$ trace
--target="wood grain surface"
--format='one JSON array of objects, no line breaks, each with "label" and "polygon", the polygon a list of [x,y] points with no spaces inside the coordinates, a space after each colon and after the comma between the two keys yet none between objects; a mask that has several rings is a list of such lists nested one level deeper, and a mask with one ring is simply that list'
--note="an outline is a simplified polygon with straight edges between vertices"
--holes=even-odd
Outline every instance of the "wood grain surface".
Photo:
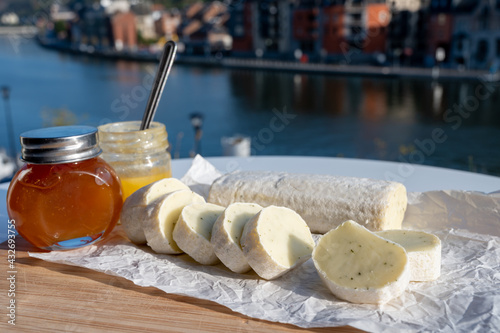
[{"label": "wood grain surface", "polygon": [[2,301],[0,305],[1,311],[0,332],[187,332],[225,332],[229,333],[258,332],[363,332],[350,327],[302,329],[292,325],[275,323],[251,318],[235,312],[214,302],[166,293],[153,287],[140,287],[123,278],[113,276],[83,268],[53,263],[29,257],[27,251],[39,251],[31,246],[18,235],[16,239],[15,286],[16,326],[8,324],[8,303],[11,298],[6,295],[9,290],[7,252],[7,241],[0,245],[1,260],[0,291]]}]

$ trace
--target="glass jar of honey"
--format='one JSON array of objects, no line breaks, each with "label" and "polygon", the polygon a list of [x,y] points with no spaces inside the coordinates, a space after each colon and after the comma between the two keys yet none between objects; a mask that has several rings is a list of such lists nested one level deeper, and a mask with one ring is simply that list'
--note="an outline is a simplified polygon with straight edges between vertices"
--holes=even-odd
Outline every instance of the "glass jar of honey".
[{"label": "glass jar of honey", "polygon": [[152,122],[149,128],[145,130],[140,130],[141,121],[129,121],[106,124],[98,127],[99,131],[99,135],[100,145],[103,150],[102,158],[106,160],[116,171],[120,178],[123,188],[123,200],[140,188],[160,179],[171,177],[171,157],[168,151],[168,136],[164,125],[157,122]]},{"label": "glass jar of honey", "polygon": [[101,152],[98,142],[98,133],[96,128],[87,126],[62,126],[29,131],[21,134],[22,160],[27,163],[16,174],[10,184],[7,194],[7,209],[10,218],[15,221],[16,229],[21,236],[36,247],[48,250],[63,250],[77,248],[94,243],[103,238],[111,231],[118,221],[122,205],[122,193],[120,181],[113,168],[98,156]]}]

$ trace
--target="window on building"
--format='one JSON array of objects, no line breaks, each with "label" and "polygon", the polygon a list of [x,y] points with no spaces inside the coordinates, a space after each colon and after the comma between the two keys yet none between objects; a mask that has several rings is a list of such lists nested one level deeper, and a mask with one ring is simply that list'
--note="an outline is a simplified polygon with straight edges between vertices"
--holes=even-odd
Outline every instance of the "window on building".
[{"label": "window on building", "polygon": [[350,30],[352,35],[356,35],[362,33],[363,30],[361,26],[354,26],[354,25],[350,27]]},{"label": "window on building", "polygon": [[466,38],[466,35],[462,32],[457,35],[456,42],[456,49],[459,53],[460,52],[464,51],[464,42]]},{"label": "window on building", "polygon": [[486,6],[482,9],[479,20],[480,28],[480,29],[485,30],[489,29],[490,22],[489,21],[490,17],[489,12],[489,8]]},{"label": "window on building", "polygon": [[279,50],[279,45],[277,41],[269,39],[268,38],[265,42],[266,47],[266,51],[272,51],[274,52]]},{"label": "window on building", "polygon": [[239,24],[235,26],[234,30],[234,34],[236,37],[240,37],[244,36],[244,27],[240,24]]},{"label": "window on building", "polygon": [[312,41],[302,41],[300,44],[300,49],[305,53],[310,53],[314,51],[314,42]]},{"label": "window on building", "polygon": [[480,40],[478,43],[477,47],[476,56],[476,60],[479,62],[483,62],[486,60],[488,52],[488,42],[485,40]]},{"label": "window on building", "polygon": [[439,14],[438,17],[438,24],[441,25],[445,25],[447,20],[447,19],[446,15],[442,14]]}]

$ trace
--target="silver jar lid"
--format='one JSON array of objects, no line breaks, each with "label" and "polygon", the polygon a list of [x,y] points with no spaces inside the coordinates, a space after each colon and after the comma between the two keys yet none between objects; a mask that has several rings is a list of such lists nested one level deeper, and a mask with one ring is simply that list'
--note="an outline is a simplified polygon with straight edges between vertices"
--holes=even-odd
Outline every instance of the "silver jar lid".
[{"label": "silver jar lid", "polygon": [[22,149],[22,160],[27,163],[38,164],[54,164],[76,162],[92,158],[98,156],[102,151],[98,143],[98,133],[96,128],[88,126],[62,126],[58,127],[52,127],[33,130],[22,133],[20,138]]}]

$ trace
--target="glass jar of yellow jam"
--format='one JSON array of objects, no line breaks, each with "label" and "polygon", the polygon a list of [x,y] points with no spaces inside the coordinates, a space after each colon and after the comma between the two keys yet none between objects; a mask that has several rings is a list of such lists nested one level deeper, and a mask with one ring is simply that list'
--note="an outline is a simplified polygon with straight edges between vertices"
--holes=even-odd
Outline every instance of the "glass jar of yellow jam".
[{"label": "glass jar of yellow jam", "polygon": [[152,122],[149,128],[145,130],[140,130],[141,121],[129,121],[106,124],[98,127],[99,133],[99,144],[103,151],[101,157],[113,167],[120,178],[123,190],[123,200],[140,188],[160,179],[171,177],[171,156],[167,149],[169,147],[167,131],[163,124],[156,122]]}]

